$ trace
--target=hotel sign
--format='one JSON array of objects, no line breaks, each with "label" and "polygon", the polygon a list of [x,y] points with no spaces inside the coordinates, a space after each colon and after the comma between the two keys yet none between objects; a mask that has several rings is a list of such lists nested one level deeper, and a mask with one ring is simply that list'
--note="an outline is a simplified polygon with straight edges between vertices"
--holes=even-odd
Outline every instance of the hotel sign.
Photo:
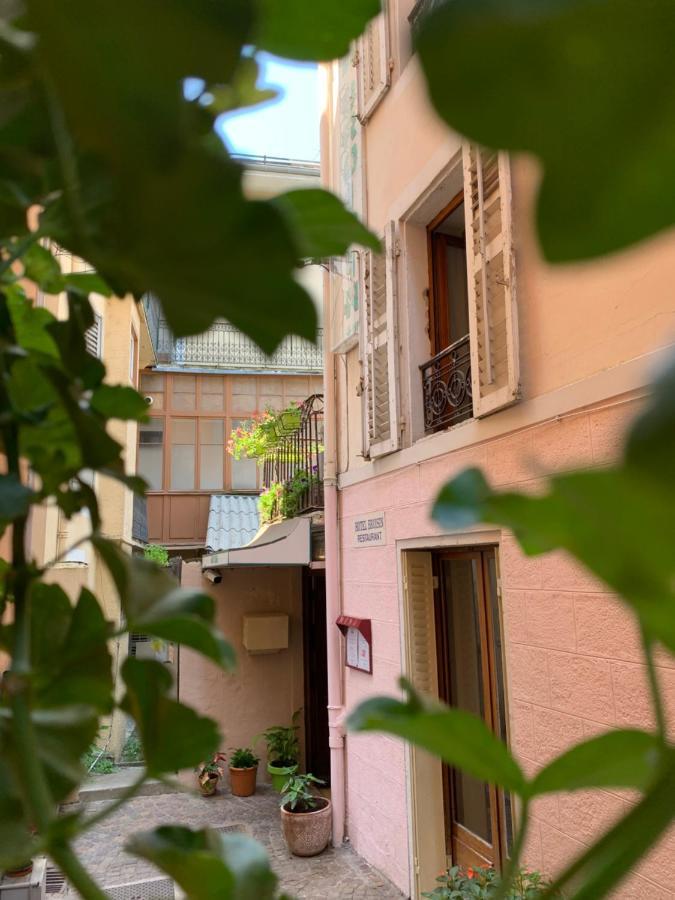
[{"label": "hotel sign", "polygon": [[352,542],[355,547],[362,547],[380,546],[386,544],[385,519],[384,511],[375,513],[370,513],[364,516],[355,518],[352,524]]}]

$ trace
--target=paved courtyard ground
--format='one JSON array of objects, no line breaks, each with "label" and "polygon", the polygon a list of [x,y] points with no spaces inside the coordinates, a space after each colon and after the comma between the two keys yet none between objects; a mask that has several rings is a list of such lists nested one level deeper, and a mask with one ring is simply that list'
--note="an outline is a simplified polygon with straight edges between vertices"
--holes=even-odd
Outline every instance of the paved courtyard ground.
[{"label": "paved courtyard ground", "polygon": [[[168,823],[185,825],[195,828],[210,826],[229,826],[253,836],[265,846],[274,870],[279,877],[281,888],[293,897],[320,900],[401,900],[402,894],[378,872],[372,868],[347,845],[338,849],[329,848],[321,855],[311,858],[294,857],[287,850],[280,827],[277,795],[268,786],[259,786],[255,796],[248,798],[233,797],[226,788],[214,798],[204,798],[198,795],[177,793],[137,797],[77,841],[77,849],[84,863],[105,888],[158,877],[162,874],[149,863],[124,853],[123,846],[128,835]],[[87,810],[90,815],[100,811],[110,800],[87,802]]]}]

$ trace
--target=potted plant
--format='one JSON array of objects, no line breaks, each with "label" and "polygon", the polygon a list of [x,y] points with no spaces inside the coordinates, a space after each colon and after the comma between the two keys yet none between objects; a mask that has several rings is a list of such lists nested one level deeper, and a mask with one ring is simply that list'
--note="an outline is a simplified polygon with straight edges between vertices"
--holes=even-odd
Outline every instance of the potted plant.
[{"label": "potted plant", "polygon": [[224,769],[221,764],[226,758],[226,754],[218,752],[207,762],[200,763],[196,770],[198,783],[201,792],[203,796],[213,796],[216,792],[219,780],[224,773]]},{"label": "potted plant", "polygon": [[262,735],[266,743],[268,760],[267,771],[271,777],[273,787],[280,794],[289,777],[297,772],[299,760],[299,744],[297,719],[301,710],[297,710],[293,715],[291,726],[273,726],[267,729]]},{"label": "potted plant", "polygon": [[230,781],[232,794],[236,796],[245,797],[253,795],[255,791],[257,772],[259,760],[250,748],[237,748],[232,753],[229,764]]},{"label": "potted plant", "polygon": [[[423,893],[422,896],[431,900],[453,900],[463,898],[474,900],[493,900],[497,895],[501,882],[500,874],[493,868],[471,867],[463,869],[458,866],[453,866],[435,880],[440,884],[432,891]],[[528,872],[520,869],[515,876],[511,886],[504,896],[506,900],[538,900],[546,895],[550,884],[539,872]]]},{"label": "potted plant", "polygon": [[297,856],[307,857],[316,855],[322,852],[328,844],[331,836],[332,812],[330,800],[313,794],[312,786],[324,783],[311,774],[291,775],[284,786],[281,801],[281,820],[283,834],[290,852]]}]

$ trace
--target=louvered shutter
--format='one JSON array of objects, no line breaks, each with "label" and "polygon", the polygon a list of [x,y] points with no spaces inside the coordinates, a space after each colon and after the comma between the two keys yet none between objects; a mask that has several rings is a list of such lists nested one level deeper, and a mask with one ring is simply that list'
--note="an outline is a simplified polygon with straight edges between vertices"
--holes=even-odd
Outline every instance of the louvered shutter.
[{"label": "louvered shutter", "polygon": [[463,150],[466,230],[473,407],[475,417],[485,416],[513,403],[519,395],[518,328],[511,219],[511,189],[509,163],[507,155],[465,143]]},{"label": "louvered shutter", "polygon": [[389,58],[389,45],[387,12],[385,4],[384,11],[369,23],[357,46],[358,84],[358,119],[363,124],[368,120],[388,89],[391,77]]},{"label": "louvered shutter", "polygon": [[100,315],[94,313],[94,323],[86,330],[84,335],[86,350],[93,356],[100,358],[102,351],[102,319]]},{"label": "louvered shutter", "polygon": [[[411,793],[413,816],[413,843],[415,890],[413,897],[421,897],[423,891],[431,891],[436,886],[435,878],[446,866],[445,826],[443,798],[442,766],[439,759],[410,744]],[[406,551],[403,556],[403,567],[407,647],[406,674],[417,690],[433,697],[438,697],[438,685],[432,563],[431,553],[427,551]]]},{"label": "louvered shutter", "polygon": [[395,226],[391,221],[385,230],[384,253],[379,255],[368,250],[364,255],[362,270],[361,340],[364,377],[363,401],[364,419],[364,456],[374,458],[395,451],[400,445],[398,398],[398,377],[397,305],[396,300],[397,288]]}]

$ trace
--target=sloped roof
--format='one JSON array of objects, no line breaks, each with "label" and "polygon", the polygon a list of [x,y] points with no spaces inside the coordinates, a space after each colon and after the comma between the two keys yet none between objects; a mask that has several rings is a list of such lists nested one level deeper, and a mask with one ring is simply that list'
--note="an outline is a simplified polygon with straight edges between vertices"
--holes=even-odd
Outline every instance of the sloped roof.
[{"label": "sloped roof", "polygon": [[257,496],[221,494],[211,496],[209,510],[206,543],[206,549],[212,552],[234,549],[247,544],[256,534],[259,528],[258,501]]}]

